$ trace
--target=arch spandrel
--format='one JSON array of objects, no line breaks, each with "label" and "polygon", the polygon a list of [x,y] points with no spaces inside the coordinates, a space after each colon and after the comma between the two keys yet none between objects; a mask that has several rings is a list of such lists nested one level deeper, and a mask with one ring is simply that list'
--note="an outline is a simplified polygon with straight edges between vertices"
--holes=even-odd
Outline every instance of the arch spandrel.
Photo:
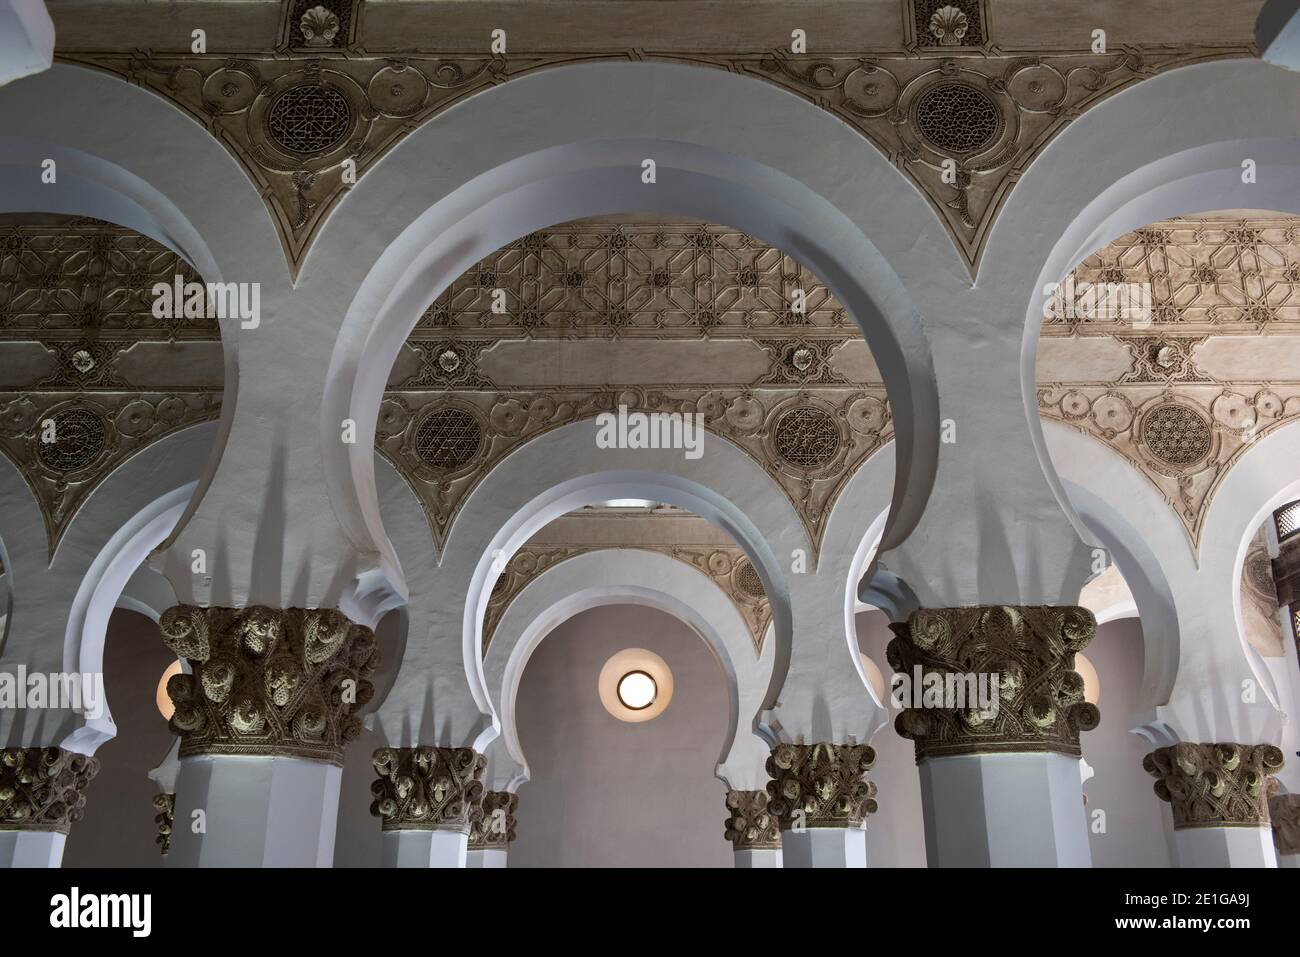
[{"label": "arch spandrel", "polygon": [[195,424],[217,419],[221,412],[224,373],[220,330],[214,320],[178,317],[161,319],[153,316],[151,289],[155,283],[201,282],[200,276],[183,258],[154,239],[127,228],[92,218],[38,213],[0,214],[0,381],[0,450],[17,464],[40,505],[50,560],[85,499],[118,467],[156,441]]},{"label": "arch spandrel", "polygon": [[[354,0],[327,0],[322,8],[338,25],[332,33],[305,39],[300,5],[284,3],[275,29],[263,16],[242,23],[236,48],[204,54],[177,51],[176,36],[161,32],[154,43],[137,42],[133,53],[107,52],[73,28],[56,53],[58,59],[109,72],[167,98],[207,128],[234,155],[265,198],[293,275],[297,275],[314,239],[351,185],[379,163],[411,130],[469,97],[528,74],[596,62],[664,61],[732,73],[779,86],[833,114],[890,159],[925,196],[972,275],[979,263],[993,223],[1018,178],[1068,122],[1104,99],[1152,75],[1207,60],[1254,55],[1253,25],[1242,19],[1236,39],[1158,39],[1159,25],[1122,31],[1123,43],[1101,53],[1091,49],[1093,23],[1065,24],[1039,35],[992,22],[983,2],[957,0],[954,23],[936,22],[936,5],[922,0],[899,3],[899,20],[887,17],[865,36],[860,22],[827,27],[835,46],[812,43],[813,53],[770,47],[771,32],[741,38],[730,19],[718,35],[736,38],[733,46],[701,50],[695,37],[635,37],[615,23],[582,21],[581,47],[573,46],[574,32],[555,28],[566,15],[548,7],[544,24],[520,22],[514,35],[533,38],[531,47],[490,52],[468,24],[444,20],[436,7],[411,14],[400,29],[391,10],[363,17]],[[790,33],[783,20],[776,36]]]},{"label": "arch spandrel", "polygon": [[[1255,443],[1300,417],[1300,221],[1293,215],[1257,210],[1226,210],[1157,221],[1126,233],[1084,258],[1064,282],[1067,293],[1040,328],[1036,398],[1041,418],[1069,425],[1105,442],[1152,482],[1184,528],[1191,551],[1200,561],[1205,520],[1228,475]],[[1145,293],[1145,301],[1124,305],[1119,315],[1101,298],[1097,308],[1089,307],[1085,293],[1111,285]]]},{"label": "arch spandrel", "polygon": [[619,548],[628,548],[665,555],[707,575],[726,594],[745,623],[754,647],[755,655],[761,655],[765,638],[772,624],[771,610],[757,573],[739,546],[718,544],[697,545],[678,544],[653,547],[642,544],[631,545],[543,544],[530,543],[519,550],[512,558],[491,591],[483,628],[483,651],[486,659],[497,626],[507,613],[512,602],[530,582],[562,562],[584,555],[607,552]]}]

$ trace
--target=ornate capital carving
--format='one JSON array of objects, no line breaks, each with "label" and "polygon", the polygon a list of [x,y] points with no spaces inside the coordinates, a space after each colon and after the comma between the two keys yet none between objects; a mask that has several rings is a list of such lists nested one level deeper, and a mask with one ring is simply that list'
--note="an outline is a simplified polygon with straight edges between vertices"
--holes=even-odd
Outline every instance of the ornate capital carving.
[{"label": "ornate capital carving", "polygon": [[1300,854],[1300,794],[1277,794],[1269,798],[1268,804],[1269,816],[1272,827],[1275,847],[1278,854]]},{"label": "ornate capital carving", "polygon": [[1214,827],[1259,827],[1270,825],[1269,798],[1278,788],[1274,776],[1284,765],[1284,752],[1272,745],[1246,745],[1231,743],[1181,743],[1152,751],[1143,759],[1143,768],[1156,779],[1154,790],[1157,796],[1171,805],[1175,828]]},{"label": "ornate capital carving", "polygon": [[177,707],[169,725],[182,739],[180,757],[203,754],[284,755],[322,760],[341,765],[344,746],[361,732],[360,710],[374,694],[370,680],[379,658],[372,629],[354,624],[337,609],[276,609],[257,605],[242,609],[180,605],[167,610],[159,620],[163,641],[175,654],[188,660],[194,674],[172,676],[166,689]]},{"label": "ornate capital carving", "polygon": [[968,698],[964,707],[904,708],[894,726],[900,735],[915,741],[916,759],[949,755],[1035,751],[1080,756],[1079,732],[1094,729],[1101,719],[1097,707],[1083,700],[1083,678],[1073,670],[1074,656],[1095,637],[1096,620],[1088,609],[1072,606],[974,606],[943,609],[919,609],[903,624],[890,625],[896,636],[887,647],[888,662],[899,673],[929,681],[931,674],[969,688],[972,677],[986,675],[996,686],[996,707],[984,707]]},{"label": "ornate capital carving", "polygon": [[468,834],[474,818],[480,811],[484,790],[481,780],[487,760],[472,749],[421,746],[413,748],[382,748],[375,751],[373,765],[379,777],[371,786],[372,797],[371,814],[381,818],[383,830],[453,830]]},{"label": "ornate capital carving", "polygon": [[99,771],[100,765],[97,759],[56,747],[0,748],[0,830],[18,830],[68,833],[72,824],[83,817],[86,787]]},{"label": "ornate capital carving", "polygon": [[736,850],[781,849],[780,823],[769,809],[770,797],[766,791],[746,791],[728,790],[725,802],[730,813],[725,823],[727,840],[731,841]]},{"label": "ornate capital carving", "polygon": [[518,795],[504,791],[485,791],[482,796],[481,813],[473,814],[469,836],[469,848],[473,850],[504,849],[515,840],[517,823],[514,813],[518,805]]},{"label": "ornate capital carving", "polygon": [[174,821],[174,813],[175,797],[174,793],[157,793],[152,800],[152,805],[160,812],[154,817],[159,833],[154,841],[160,846],[160,851],[164,856],[169,852]]},{"label": "ornate capital carving", "polygon": [[766,763],[766,768],[771,779],[767,785],[768,809],[778,819],[781,830],[788,830],[797,825],[804,827],[860,827],[877,808],[875,784],[864,780],[875,759],[875,750],[866,745],[841,745],[818,743],[809,745],[782,744],[774,748]]}]

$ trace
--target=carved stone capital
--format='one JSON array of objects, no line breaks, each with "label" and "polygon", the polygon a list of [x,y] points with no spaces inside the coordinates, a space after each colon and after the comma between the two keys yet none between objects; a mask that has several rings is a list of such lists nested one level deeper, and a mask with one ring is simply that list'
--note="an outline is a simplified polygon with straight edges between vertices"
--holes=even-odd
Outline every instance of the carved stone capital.
[{"label": "carved stone capital", "polygon": [[160,848],[160,852],[164,855],[169,853],[174,820],[174,813],[175,795],[171,793],[157,793],[152,800],[152,805],[160,812],[154,817],[159,833],[155,840]]},{"label": "carved stone capital", "polygon": [[479,813],[484,792],[481,779],[486,767],[486,758],[472,749],[421,746],[412,748],[380,748],[374,752],[373,766],[379,777],[371,786],[372,797],[371,814],[381,818],[383,830],[451,830],[469,834],[474,817]]},{"label": "carved stone capital", "polygon": [[766,763],[766,769],[771,779],[767,785],[768,811],[777,817],[781,831],[795,827],[859,827],[865,824],[866,816],[877,811],[876,786],[864,777],[875,761],[875,751],[867,745],[841,745],[819,743],[808,745],[781,744],[774,748]]},{"label": "carved stone capital", "polygon": [[100,764],[97,759],[56,747],[0,748],[0,830],[15,830],[69,833],[72,824],[84,817],[85,789],[99,771]]},{"label": "carved stone capital", "polygon": [[[1096,621],[1089,609],[1072,606],[993,606],[917,610],[906,623],[890,625],[896,636],[888,645],[887,657],[892,668],[914,682],[918,674],[926,687],[942,680],[944,692],[954,691],[941,702],[958,701],[958,707],[905,707],[894,721],[897,733],[914,741],[917,761],[936,756],[1009,752],[1051,752],[1080,757],[1080,732],[1096,728],[1101,716],[1095,705],[1083,701],[1084,679],[1073,670],[1074,656],[1095,637]],[[988,693],[985,700],[970,700],[982,677]]]},{"label": "carved stone capital", "polygon": [[782,847],[779,821],[769,809],[770,797],[766,791],[746,791],[728,790],[725,802],[730,813],[725,823],[727,840],[731,841],[736,850],[778,849]]},{"label": "carved stone capital", "polygon": [[1259,827],[1270,825],[1269,798],[1279,787],[1273,776],[1284,766],[1284,753],[1273,745],[1247,745],[1231,743],[1181,743],[1152,751],[1143,759],[1143,768],[1156,779],[1154,790],[1157,796],[1171,805],[1175,828],[1216,827]]},{"label": "carved stone capital", "polygon": [[1268,801],[1269,815],[1273,833],[1275,847],[1278,854],[1300,854],[1300,794],[1274,794]]},{"label": "carved stone capital", "polygon": [[473,850],[504,849],[515,840],[517,823],[514,813],[518,805],[518,795],[504,791],[485,791],[482,796],[481,813],[473,814],[469,836],[469,848]]},{"label": "carved stone capital", "polygon": [[166,647],[190,663],[193,673],[172,676],[166,689],[177,707],[169,725],[182,739],[180,756],[226,754],[295,756],[342,764],[344,746],[361,732],[360,710],[374,694],[369,679],[379,660],[372,629],[354,624],[337,609],[278,609],[254,605],[243,609],[179,605],[165,612],[159,622]]}]

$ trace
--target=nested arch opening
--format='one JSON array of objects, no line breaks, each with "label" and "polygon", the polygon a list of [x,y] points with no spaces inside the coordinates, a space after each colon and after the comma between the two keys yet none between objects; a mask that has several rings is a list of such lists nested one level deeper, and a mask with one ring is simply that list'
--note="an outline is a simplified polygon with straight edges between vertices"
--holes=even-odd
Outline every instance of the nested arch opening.
[{"label": "nested arch opening", "polygon": [[[481,265],[506,245],[528,254],[527,244],[545,236],[555,223],[572,223],[575,216],[627,217],[635,209],[650,222],[665,217],[704,225],[722,223],[755,237],[809,270],[840,304],[837,324],[866,329],[873,372],[889,393],[888,413],[882,400],[862,413],[862,421],[888,416],[898,440],[900,468],[911,469],[917,448],[928,445],[928,402],[917,366],[928,366],[927,349],[907,337],[920,334],[915,322],[900,335],[898,317],[910,310],[900,283],[859,231],[818,197],[768,171],[761,175],[771,188],[760,193],[749,179],[761,172],[751,164],[681,143],[618,141],[588,143],[547,150],[492,170],[443,201],[461,217],[452,228],[437,229],[432,210],[417,221],[379,260],[350,309],[343,339],[354,355],[336,349],[324,422],[334,422],[334,413],[347,410],[363,430],[376,427],[382,442],[391,407],[382,397],[404,358],[404,343],[429,319],[428,310],[463,276],[483,280]],[[816,468],[837,456],[843,421],[833,411],[814,408],[791,412],[773,439],[783,460],[797,469]],[[427,357],[434,377],[455,378],[481,372],[482,364],[449,342]],[[377,510],[371,506],[372,463],[359,453],[345,470],[371,532],[378,533]],[[891,513],[891,536],[917,515],[926,480],[895,483],[896,508]],[[507,310],[532,339],[550,307],[507,292]],[[437,465],[454,469],[472,460],[482,446],[465,437],[439,446]],[[825,352],[804,344],[783,357],[797,375],[827,365]],[[605,302],[603,319],[616,328],[641,309],[636,303]],[[719,318],[711,304],[694,303],[690,315],[703,338]],[[644,189],[637,171],[647,150],[657,157],[658,180],[652,189]],[[793,289],[783,289],[778,310],[788,314]],[[508,362],[508,349],[495,349],[487,361]],[[661,279],[653,268],[644,274],[650,289]],[[636,337],[618,333],[621,349]],[[327,443],[327,454],[349,455]],[[574,276],[575,288],[582,289],[582,276]],[[545,357],[544,346],[528,344]]]}]

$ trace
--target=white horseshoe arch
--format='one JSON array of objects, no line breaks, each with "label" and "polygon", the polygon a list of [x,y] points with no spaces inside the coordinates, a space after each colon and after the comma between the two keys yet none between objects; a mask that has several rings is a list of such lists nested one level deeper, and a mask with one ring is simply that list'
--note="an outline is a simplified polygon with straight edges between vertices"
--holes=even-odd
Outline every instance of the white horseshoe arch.
[{"label": "white horseshoe arch", "polygon": [[510,604],[497,627],[487,653],[484,672],[501,722],[501,738],[510,757],[518,765],[520,781],[528,778],[528,767],[519,740],[514,705],[527,662],[540,643],[560,624],[583,611],[610,604],[634,604],[657,608],[685,622],[709,645],[724,672],[728,687],[728,728],[718,762],[717,776],[731,786],[752,789],[761,774],[768,746],[750,730],[766,692],[773,658],[771,642],[765,642],[763,656],[756,655],[750,631],[731,601],[707,575],[668,555],[633,548],[601,549],[570,558],[548,569],[527,585]]},{"label": "white horseshoe arch", "polygon": [[[400,345],[427,304],[476,260],[524,234],[566,220],[613,212],[673,212],[741,228],[772,243],[816,271],[863,326],[887,384],[899,435],[898,473],[887,537],[903,538],[924,506],[938,450],[937,393],[922,324],[904,286],[905,279],[962,268],[954,247],[927,203],[870,143],[822,110],[759,81],[672,63],[599,64],[544,70],[481,93],[426,123],[400,144],[342,200],[303,267],[310,280],[316,263],[361,263],[363,268],[344,266],[338,280],[357,290],[337,339],[321,419],[322,435],[332,435],[341,416],[359,424],[355,449],[324,441],[327,476],[341,521],[353,539],[385,548],[370,457],[355,451],[371,442],[382,389]],[[571,105],[546,125],[502,124],[496,119],[557,101]],[[651,189],[640,181],[642,158],[654,157],[659,176]],[[761,132],[777,121],[789,132],[778,143]],[[863,232],[884,221],[892,225],[872,243]],[[447,142],[462,143],[461,154],[444,155]],[[383,218],[350,214],[356,209],[380,210]],[[842,188],[850,166],[855,188]],[[822,143],[815,153],[795,144]]]}]

